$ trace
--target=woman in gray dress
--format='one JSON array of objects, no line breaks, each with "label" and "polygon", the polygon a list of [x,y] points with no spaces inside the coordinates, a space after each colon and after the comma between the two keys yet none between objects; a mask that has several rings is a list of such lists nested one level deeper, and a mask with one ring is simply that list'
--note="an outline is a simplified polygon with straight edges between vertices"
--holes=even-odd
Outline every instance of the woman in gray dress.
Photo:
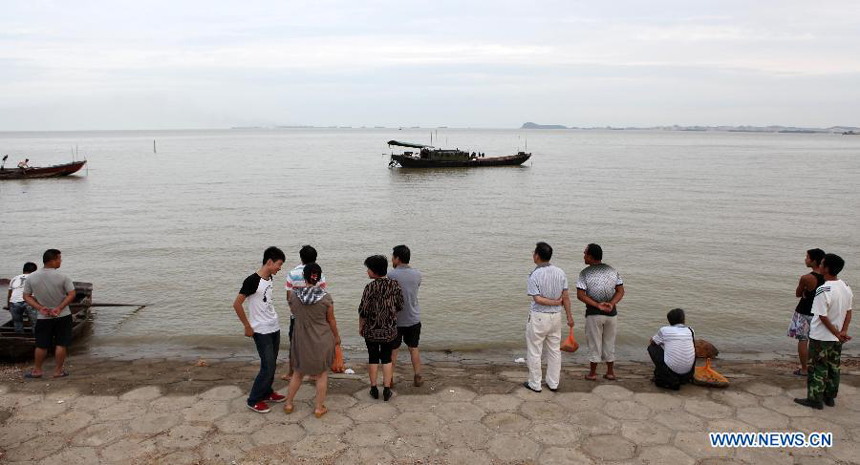
[{"label": "woman in gray dress", "polygon": [[291,343],[291,361],[293,369],[284,410],[289,414],[293,409],[293,400],[301,385],[303,377],[307,375],[316,381],[316,402],[314,414],[318,419],[327,412],[324,402],[327,390],[328,372],[333,362],[336,346],[341,343],[334,315],[332,298],[319,284],[322,271],[318,264],[310,263],[304,267],[304,276],[307,286],[302,288],[294,288],[290,295],[290,308],[295,317],[295,325]]}]

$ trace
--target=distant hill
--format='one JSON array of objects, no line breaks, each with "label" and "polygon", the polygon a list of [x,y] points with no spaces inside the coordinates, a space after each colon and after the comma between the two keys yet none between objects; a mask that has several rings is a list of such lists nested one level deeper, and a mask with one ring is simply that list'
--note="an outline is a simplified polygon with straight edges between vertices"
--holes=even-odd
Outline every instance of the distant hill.
[{"label": "distant hill", "polygon": [[522,125],[521,129],[569,129],[565,126],[561,125],[545,125],[539,124],[532,122],[527,122]]}]

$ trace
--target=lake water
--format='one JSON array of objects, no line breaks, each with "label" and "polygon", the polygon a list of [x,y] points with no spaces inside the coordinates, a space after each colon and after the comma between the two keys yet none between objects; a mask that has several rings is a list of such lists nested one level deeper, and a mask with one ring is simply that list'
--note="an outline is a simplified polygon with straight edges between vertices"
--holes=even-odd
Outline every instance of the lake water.
[{"label": "lake water", "polygon": [[[9,166],[28,155],[33,166],[69,161],[72,146],[89,160],[88,170],[73,178],[0,182],[0,276],[12,277],[28,259],[41,265],[41,253],[49,246],[63,250],[63,270],[76,280],[93,282],[95,302],[148,303],[145,310],[132,315],[130,307],[100,309],[88,345],[102,352],[132,347],[168,354],[192,354],[204,350],[231,352],[254,350],[230,306],[244,278],[258,268],[264,247],[276,244],[287,253],[289,267],[297,264],[300,245],[314,244],[330,286],[346,348],[361,348],[355,309],[367,280],[362,260],[370,254],[390,254],[392,246],[405,242],[413,251],[413,265],[425,275],[420,295],[423,314],[422,347],[434,350],[521,349],[529,299],[524,293],[535,241],[545,240],[555,248],[553,262],[565,270],[572,285],[582,265],[582,250],[589,241],[603,245],[606,261],[621,271],[627,293],[619,308],[619,355],[639,354],[670,308],[683,307],[698,336],[709,339],[724,351],[793,350],[795,343],[784,336],[796,302],[794,291],[806,249],[817,246],[842,255],[848,263],[842,279],[860,289],[860,137],[828,135],[621,131],[438,130],[438,145],[485,152],[488,156],[514,153],[526,145],[535,156],[522,167],[419,170],[387,169],[388,139],[429,143],[430,130],[354,129],[0,133],[0,154],[10,154]],[[584,339],[584,306],[574,303],[578,337]],[[285,327],[288,316],[284,294],[279,292],[275,301]],[[275,278],[278,288],[284,284],[284,271]]]}]

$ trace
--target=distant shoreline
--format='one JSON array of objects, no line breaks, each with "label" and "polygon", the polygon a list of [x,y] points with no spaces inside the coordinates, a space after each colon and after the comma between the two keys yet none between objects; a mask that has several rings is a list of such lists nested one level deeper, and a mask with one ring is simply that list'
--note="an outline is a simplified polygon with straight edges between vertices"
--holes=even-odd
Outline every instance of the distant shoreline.
[{"label": "distant shoreline", "polygon": [[0,130],[0,135],[13,135],[20,134],[30,136],[35,134],[112,133],[138,133],[143,134],[154,133],[201,131],[258,131],[299,130],[343,130],[362,131],[367,130],[390,131],[404,131],[427,130],[431,131],[446,130],[507,130],[511,131],[524,130],[555,131],[642,131],[665,132],[719,132],[752,133],[822,134],[839,135],[860,135],[860,127],[844,126],[836,126],[825,128],[782,126],[683,126],[679,125],[646,127],[626,126],[604,126],[582,127],[558,125],[544,125],[534,124],[529,126],[524,125],[518,128],[507,127],[449,126],[334,126],[293,125],[216,127],[198,128],[102,129],[49,129],[27,130]]},{"label": "distant shoreline", "polygon": [[849,126],[834,126],[826,128],[783,126],[779,125],[761,126],[751,126],[747,125],[735,126],[683,126],[679,125],[663,126],[639,127],[628,126],[624,127],[607,126],[595,127],[571,127],[555,124],[539,124],[531,122],[526,122],[519,128],[530,130],[604,130],[621,131],[625,130],[650,131],[710,132],[731,132],[754,133],[781,133],[822,134],[860,135],[860,128]]}]

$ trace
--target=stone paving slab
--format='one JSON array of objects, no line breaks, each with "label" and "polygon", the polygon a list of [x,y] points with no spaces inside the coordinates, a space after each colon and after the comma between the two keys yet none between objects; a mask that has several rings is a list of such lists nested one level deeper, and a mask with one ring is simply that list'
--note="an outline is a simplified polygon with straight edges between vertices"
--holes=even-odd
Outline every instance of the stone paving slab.
[{"label": "stone paving slab", "polygon": [[[661,390],[648,383],[649,366],[633,363],[617,366],[619,381],[584,381],[580,367],[565,367],[559,392],[531,392],[520,385],[526,374],[524,365],[442,362],[427,363],[423,388],[413,388],[405,372],[391,402],[371,399],[362,365],[354,366],[356,375],[332,375],[329,388],[328,414],[319,419],[312,416],[314,385],[303,384],[292,414],[286,415],[277,403],[270,414],[260,415],[245,409],[245,399],[257,367],[252,361],[223,359],[199,368],[185,360],[110,360],[93,357],[77,357],[70,360],[71,377],[60,380],[25,381],[16,377],[0,378],[0,463],[41,464],[357,464],[582,464],[612,463],[680,465],[730,463],[765,464],[860,464],[860,374],[845,373],[836,407],[819,411],[797,406],[791,399],[804,393],[804,380],[790,374],[790,364],[775,362],[717,362],[717,370],[737,375],[729,389],[716,390],[687,385],[677,392]],[[720,431],[773,432],[833,432],[835,443],[831,448],[711,448],[707,433]],[[275,387],[283,393],[286,384],[279,380]]]}]

